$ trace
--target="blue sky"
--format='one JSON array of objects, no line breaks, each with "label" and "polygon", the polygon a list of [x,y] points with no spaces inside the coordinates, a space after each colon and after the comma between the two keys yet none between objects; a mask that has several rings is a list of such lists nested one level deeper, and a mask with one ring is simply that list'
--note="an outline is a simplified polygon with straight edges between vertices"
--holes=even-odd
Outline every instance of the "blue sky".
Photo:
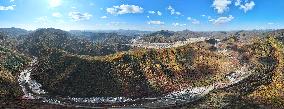
[{"label": "blue sky", "polygon": [[66,30],[113,30],[120,29],[143,30],[160,30],[165,29],[174,31],[187,29],[195,31],[243,30],[260,29],[273,29],[284,28],[284,15],[283,10],[284,4],[284,0],[0,0],[0,28],[13,27],[17,27],[32,30],[39,28],[44,28],[51,27]]}]

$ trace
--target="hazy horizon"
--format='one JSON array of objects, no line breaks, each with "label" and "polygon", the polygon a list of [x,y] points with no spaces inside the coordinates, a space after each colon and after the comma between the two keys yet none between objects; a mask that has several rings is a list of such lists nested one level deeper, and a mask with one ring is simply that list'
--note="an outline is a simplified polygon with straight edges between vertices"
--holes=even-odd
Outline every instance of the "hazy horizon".
[{"label": "hazy horizon", "polygon": [[[6,28],[14,28],[23,29],[29,31],[35,31],[39,29],[46,29],[51,28],[58,29],[66,31],[79,31],[94,32],[104,32],[111,31],[109,32],[114,31],[144,31],[149,32],[164,31],[162,30],[164,29],[158,30],[143,30],[127,29],[116,29],[110,30],[112,29],[108,30],[90,30],[92,29],[88,30],[89,29],[85,30],[81,29],[80,31],[80,29],[74,30],[76,29],[72,30],[66,30],[58,28],[51,27],[41,28],[37,28],[32,30],[24,29],[26,28],[14,27],[3,27]],[[194,32],[224,32],[222,31],[226,32],[230,32],[243,31],[267,31],[280,30],[283,28],[278,28],[280,29],[254,29],[242,30],[244,29],[236,30],[211,30],[205,31],[199,30],[201,31],[195,30],[186,29],[182,30],[164,30],[165,31],[171,31],[175,32],[182,31],[186,31],[186,30]],[[0,29],[4,29],[2,28],[0,28]]]}]

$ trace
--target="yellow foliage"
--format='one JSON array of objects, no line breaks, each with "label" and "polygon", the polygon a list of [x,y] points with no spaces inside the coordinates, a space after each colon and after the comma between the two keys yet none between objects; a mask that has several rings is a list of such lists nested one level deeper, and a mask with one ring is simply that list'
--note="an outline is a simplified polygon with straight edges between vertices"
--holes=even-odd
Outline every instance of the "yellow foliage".
[{"label": "yellow foliage", "polygon": [[252,94],[248,95],[248,98],[256,102],[266,104],[270,104],[278,106],[284,106],[284,85],[283,78],[284,64],[283,47],[281,43],[277,41],[272,37],[269,37],[268,41],[270,43],[274,50],[273,57],[277,60],[277,64],[276,67],[273,72],[272,83],[266,86],[262,86],[260,87],[255,91]]},{"label": "yellow foliage", "polygon": [[0,78],[7,81],[11,82],[15,82],[16,80],[14,76],[9,72],[5,71],[1,69],[0,70]]}]

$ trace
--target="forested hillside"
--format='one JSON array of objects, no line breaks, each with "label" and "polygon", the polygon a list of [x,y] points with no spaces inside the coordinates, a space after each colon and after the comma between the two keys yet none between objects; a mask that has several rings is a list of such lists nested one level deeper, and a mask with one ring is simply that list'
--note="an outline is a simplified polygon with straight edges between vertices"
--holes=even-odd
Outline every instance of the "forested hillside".
[{"label": "forested hillside", "polygon": [[[143,48],[130,46],[132,40],[138,37],[123,36],[113,33],[98,33],[86,32],[73,34],[67,31],[63,31],[58,29],[49,28],[47,29],[40,29],[11,37],[11,32],[1,32],[0,37],[0,97],[1,105],[9,106],[14,103],[20,106],[24,106],[24,102],[20,101],[30,97],[23,93],[19,83],[19,75],[23,70],[28,69],[30,76],[25,77],[28,87],[37,87],[38,84],[31,86],[28,85],[37,82],[41,88],[48,93],[42,95],[38,93],[34,95],[42,97],[56,98],[61,98],[76,97],[80,98],[101,97],[127,97],[132,99],[147,98],[155,98],[160,97],[189,88],[213,86],[212,91],[191,103],[179,104],[177,108],[242,108],[246,107],[257,108],[284,108],[283,94],[284,90],[283,75],[284,67],[283,30],[269,31],[261,33],[247,32],[228,32],[228,37],[223,37],[217,40],[213,37],[208,38],[204,41],[199,41],[190,43],[180,46],[169,48]],[[206,34],[199,32],[192,32],[187,30],[178,32],[166,31],[161,31],[154,33],[138,36],[147,43],[162,43],[174,42],[186,39],[192,35],[199,37]],[[37,62],[31,65],[32,60]],[[254,35],[246,37],[249,33]],[[12,29],[7,31],[17,31]],[[29,89],[33,91],[39,91],[38,90]],[[220,34],[226,34],[221,31]]]}]

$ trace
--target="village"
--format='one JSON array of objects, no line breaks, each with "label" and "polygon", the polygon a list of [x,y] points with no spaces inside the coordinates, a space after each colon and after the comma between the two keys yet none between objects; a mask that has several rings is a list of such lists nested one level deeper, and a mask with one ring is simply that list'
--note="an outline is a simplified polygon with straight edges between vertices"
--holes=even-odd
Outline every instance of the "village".
[{"label": "village", "polygon": [[128,45],[132,46],[131,47],[146,48],[159,49],[170,48],[183,46],[191,43],[200,42],[204,41],[208,38],[202,37],[198,37],[200,38],[189,38],[185,40],[187,41],[179,41],[171,43],[154,43],[146,42],[139,40],[139,38],[137,39],[133,39],[131,42],[133,43]]}]

